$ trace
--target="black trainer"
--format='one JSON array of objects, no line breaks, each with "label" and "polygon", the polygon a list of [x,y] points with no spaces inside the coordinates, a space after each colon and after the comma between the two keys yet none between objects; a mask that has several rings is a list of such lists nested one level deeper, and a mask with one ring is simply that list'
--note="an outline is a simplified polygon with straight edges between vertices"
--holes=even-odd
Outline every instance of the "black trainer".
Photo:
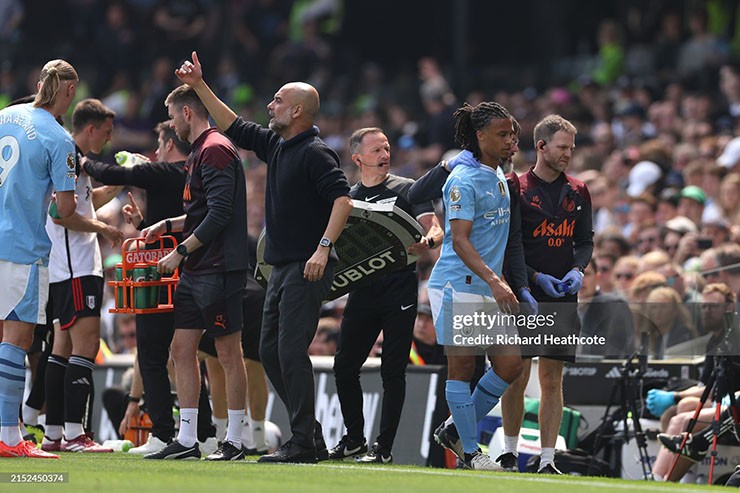
[{"label": "black trainer", "polygon": [[323,436],[323,432],[322,427],[319,421],[316,421],[314,431],[314,443],[316,450],[316,454],[318,462],[329,460],[329,452],[325,440]]},{"label": "black trainer", "polygon": [[290,440],[284,444],[275,452],[271,454],[264,455],[258,459],[258,462],[263,463],[316,463],[318,462],[315,448],[306,448],[296,444]]},{"label": "black trainer", "polygon": [[502,469],[507,472],[519,472],[518,463],[518,454],[510,452],[507,452],[500,455],[495,461],[495,462],[499,464]]},{"label": "black trainer", "polygon": [[187,447],[181,444],[177,440],[173,440],[165,447],[160,451],[149,454],[143,456],[144,459],[163,460],[199,460],[201,456],[197,440],[192,447]]},{"label": "black trainer", "polygon": [[[704,438],[700,435],[696,436],[689,434],[683,449],[680,451],[681,455],[692,461],[697,463],[702,461],[706,457],[707,453],[708,444]],[[684,433],[677,435],[671,435],[660,432],[658,438],[662,445],[670,451],[674,453],[678,453],[684,437]]]},{"label": "black trainer", "polygon": [[382,449],[376,441],[367,453],[367,454],[361,457],[357,457],[356,460],[357,463],[374,463],[387,464],[392,463],[393,458],[390,450]]},{"label": "black trainer", "polygon": [[465,462],[465,456],[461,440],[460,440],[458,432],[454,423],[452,423],[447,427],[444,421],[434,432],[434,438],[437,444],[452,451],[461,461]]},{"label": "black trainer", "polygon": [[563,473],[557,469],[553,463],[548,463],[543,467],[538,470],[538,474],[562,475]]},{"label": "black trainer", "polygon": [[729,478],[725,484],[725,486],[732,487],[739,487],[740,485],[740,465],[736,465],[735,468],[734,472]]},{"label": "black trainer", "polygon": [[368,447],[366,441],[363,436],[362,441],[353,441],[346,435],[344,435],[335,447],[329,450],[328,456],[329,460],[342,460],[364,454],[368,453]]},{"label": "black trainer", "polygon": [[238,448],[228,441],[223,441],[215,452],[205,457],[206,460],[213,461],[230,461],[243,460],[245,455],[242,448]]},{"label": "black trainer", "polygon": [[242,447],[242,452],[243,450],[245,456],[256,455],[264,455],[268,453],[268,449],[258,450],[260,449],[254,448],[247,448],[243,446]]}]

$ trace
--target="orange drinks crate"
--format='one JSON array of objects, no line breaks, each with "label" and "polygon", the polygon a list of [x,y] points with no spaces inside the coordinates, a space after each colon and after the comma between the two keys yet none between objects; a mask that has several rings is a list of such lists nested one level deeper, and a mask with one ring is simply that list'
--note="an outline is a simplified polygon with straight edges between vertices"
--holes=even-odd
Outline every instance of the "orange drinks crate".
[{"label": "orange drinks crate", "polygon": [[[165,234],[157,240],[159,248],[147,249],[144,238],[131,238],[123,242],[122,251],[123,262],[116,265],[116,280],[107,283],[114,287],[115,308],[110,309],[110,313],[126,313],[145,314],[169,312],[173,311],[173,295],[179,278],[177,269],[170,277],[161,277],[157,272],[157,262],[176,248],[177,242],[175,238]],[[160,290],[163,286],[167,288],[167,303],[160,303]]]}]

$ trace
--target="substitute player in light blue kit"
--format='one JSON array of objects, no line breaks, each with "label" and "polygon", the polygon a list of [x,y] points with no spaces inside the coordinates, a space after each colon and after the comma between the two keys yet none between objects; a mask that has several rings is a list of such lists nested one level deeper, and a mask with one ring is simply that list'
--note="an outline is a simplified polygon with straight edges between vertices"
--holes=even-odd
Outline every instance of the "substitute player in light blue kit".
[{"label": "substitute player in light blue kit", "polygon": [[54,60],[47,63],[41,71],[38,92],[33,103],[13,106],[0,111],[0,277],[4,285],[0,293],[0,318],[3,322],[3,337],[0,349],[0,457],[59,458],[36,448],[32,442],[23,440],[18,424],[19,406],[23,396],[25,376],[25,355],[31,344],[36,324],[44,324],[48,292],[48,265],[51,243],[45,230],[46,217],[52,189],[56,191],[56,215],[63,218],[75,211],[75,148],[71,135],[55,120],[67,111],[74,97],[79,78],[75,69],[65,60]]},{"label": "substitute player in light blue kit", "polygon": [[[442,445],[455,451],[466,469],[492,470],[497,468],[489,457],[481,452],[476,441],[476,423],[493,408],[510,383],[520,374],[522,366],[518,346],[495,345],[495,335],[506,329],[500,326],[489,328],[459,322],[461,317],[483,315],[494,317],[500,312],[513,313],[519,310],[518,302],[513,292],[502,278],[502,270],[510,223],[510,197],[504,173],[498,164],[508,157],[515,138],[511,115],[504,107],[494,102],[484,102],[474,107],[466,104],[455,112],[456,141],[464,149],[469,150],[482,165],[477,168],[461,165],[453,170],[443,188],[445,215],[445,234],[440,258],[433,270],[427,287],[439,344],[444,344],[448,359],[448,379],[446,385],[446,396],[453,419],[437,428],[434,436]],[[471,397],[470,384],[475,365],[475,353],[482,350],[488,354],[493,368],[481,378]]]}]

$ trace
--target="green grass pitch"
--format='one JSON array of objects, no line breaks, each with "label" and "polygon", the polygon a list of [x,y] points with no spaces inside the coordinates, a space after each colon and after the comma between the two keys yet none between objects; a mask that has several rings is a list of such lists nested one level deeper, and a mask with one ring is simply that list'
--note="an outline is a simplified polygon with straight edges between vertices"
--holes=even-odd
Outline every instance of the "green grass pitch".
[{"label": "green grass pitch", "polygon": [[[230,493],[313,492],[320,493],[343,492],[371,493],[450,492],[481,493],[510,492],[520,493],[629,492],[707,492],[707,486],[686,485],[568,476],[559,477],[487,472],[445,470],[395,465],[361,466],[348,462],[323,463],[316,465],[269,465],[246,461],[223,463],[200,461],[150,461],[123,453],[103,454],[85,454],[65,453],[57,460],[0,459],[0,471],[5,482],[0,485],[0,492],[89,493]],[[7,484],[7,473],[35,473],[39,472],[63,472],[68,474],[68,482],[59,484]]]}]

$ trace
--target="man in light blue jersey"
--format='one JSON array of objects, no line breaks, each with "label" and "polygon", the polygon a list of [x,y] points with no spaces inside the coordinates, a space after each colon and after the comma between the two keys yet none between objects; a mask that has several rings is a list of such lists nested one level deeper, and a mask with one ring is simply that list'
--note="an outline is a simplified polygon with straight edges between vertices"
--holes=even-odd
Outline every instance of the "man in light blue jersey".
[{"label": "man in light blue jersey", "polygon": [[71,135],[55,120],[67,111],[75,95],[78,79],[75,69],[65,60],[52,60],[41,70],[37,96],[32,104],[17,105],[0,111],[0,276],[5,287],[0,292],[0,318],[3,322],[3,338],[0,347],[0,457],[59,458],[35,448],[33,442],[23,440],[18,422],[19,406],[23,396],[25,376],[25,354],[31,344],[36,323],[45,323],[45,311],[48,295],[48,263],[51,243],[45,230],[46,216],[52,189],[56,191],[56,215],[64,218],[75,211],[75,150]]},{"label": "man in light blue jersey", "polygon": [[[479,450],[476,438],[476,423],[493,408],[509,385],[521,373],[522,363],[517,345],[502,344],[496,337],[511,333],[502,323],[491,321],[502,315],[519,312],[518,302],[513,292],[502,278],[503,261],[509,232],[511,198],[500,162],[508,158],[515,137],[511,115],[504,107],[494,102],[485,102],[473,107],[467,104],[455,112],[456,141],[464,149],[469,150],[482,165],[478,168],[461,166],[453,170],[443,188],[445,212],[445,234],[440,258],[434,268],[428,284],[428,292],[439,343],[445,346],[448,359],[447,399],[454,423],[442,424],[434,435],[440,444],[455,451],[466,469],[492,470],[497,468],[489,457]],[[471,397],[470,383],[475,365],[475,355],[482,350],[489,356],[493,368],[480,379]]]}]

